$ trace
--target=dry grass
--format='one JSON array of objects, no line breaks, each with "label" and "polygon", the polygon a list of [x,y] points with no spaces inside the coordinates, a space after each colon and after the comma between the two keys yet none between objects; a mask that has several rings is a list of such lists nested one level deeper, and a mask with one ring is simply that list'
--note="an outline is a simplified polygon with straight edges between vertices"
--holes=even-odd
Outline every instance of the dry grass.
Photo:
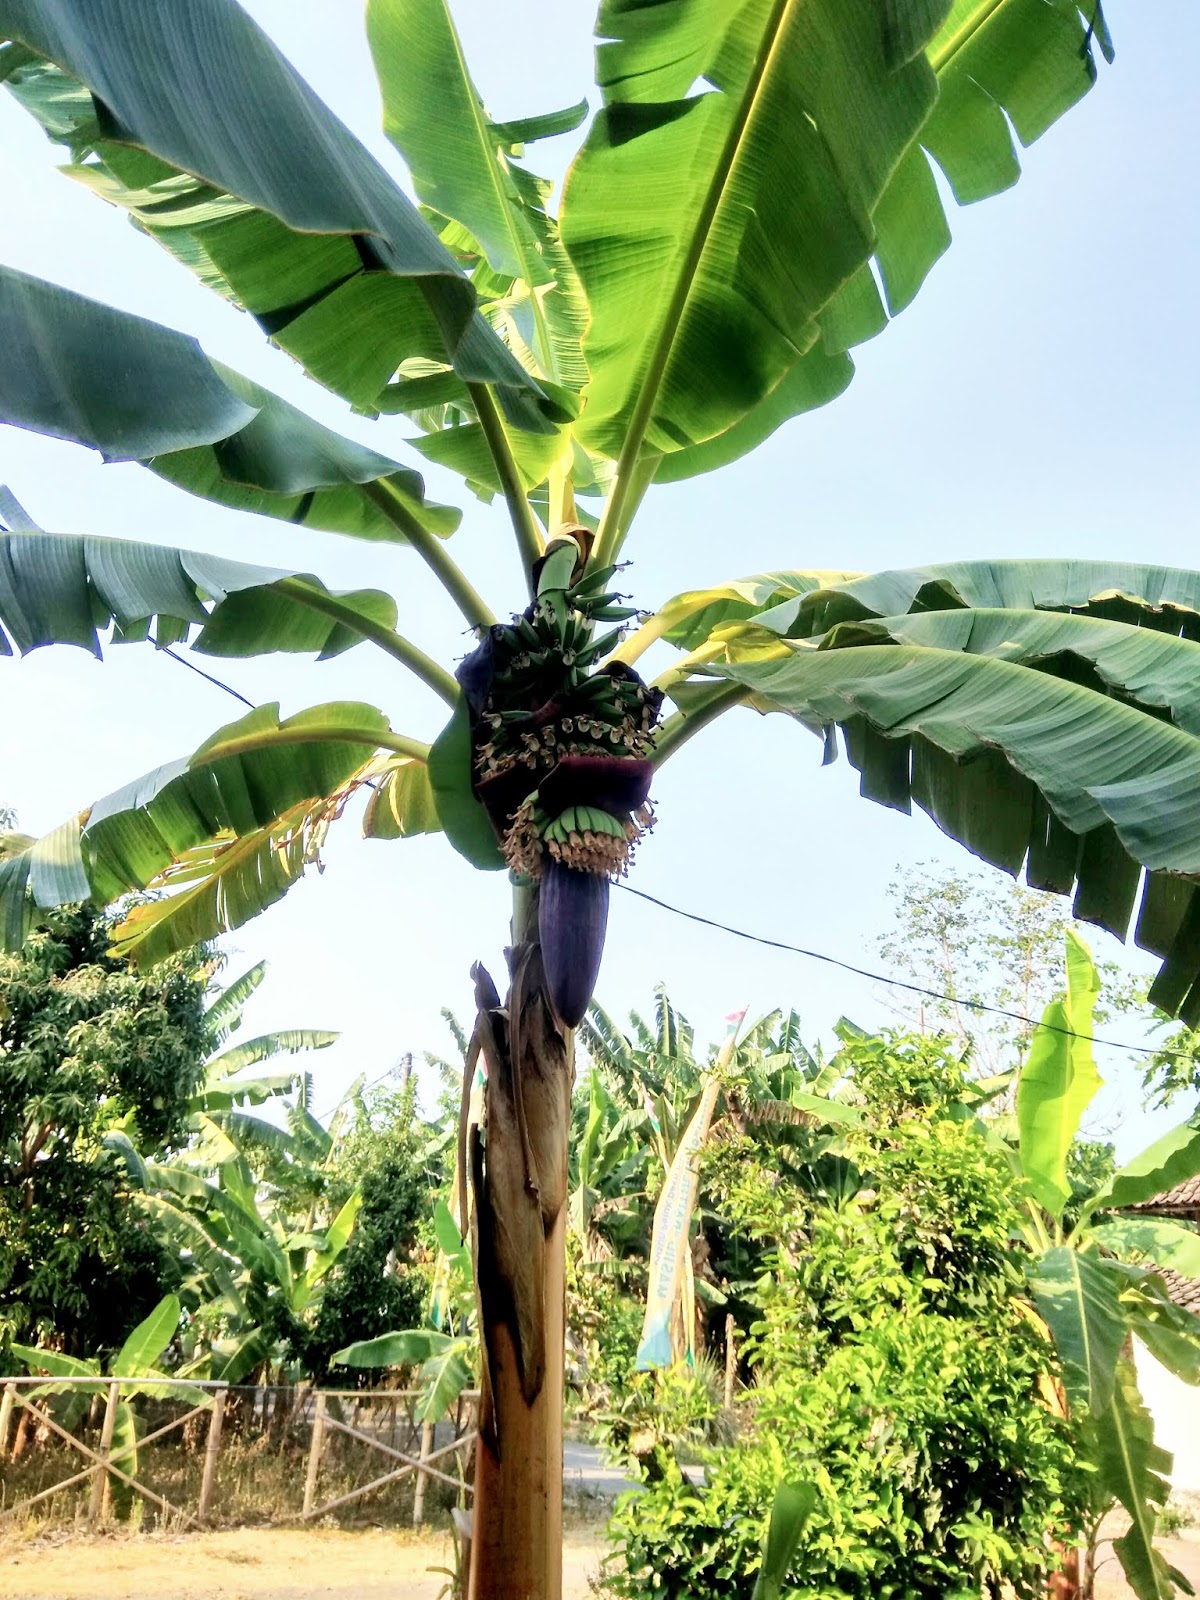
[{"label": "dry grass", "polygon": [[[279,1436],[227,1437],[223,1440],[209,1522],[213,1525],[267,1525],[296,1519],[302,1510],[309,1442],[307,1428],[283,1431]],[[14,1525],[82,1529],[88,1518],[89,1480],[22,1511],[23,1503],[87,1465],[86,1458],[58,1442],[37,1444],[0,1467],[0,1534]],[[203,1462],[203,1441],[186,1441],[177,1433],[140,1450],[135,1477],[170,1503],[194,1514],[198,1503]],[[364,1485],[399,1465],[368,1445],[333,1434],[326,1439],[318,1487],[318,1504],[323,1504]],[[411,1523],[415,1478],[412,1474],[330,1514],[336,1527],[403,1526]],[[118,1485],[114,1487],[113,1519],[146,1531],[181,1531],[187,1521],[170,1515]],[[427,1518],[441,1521],[457,1497],[451,1486],[429,1479],[425,1499]],[[454,1458],[444,1458],[436,1464],[444,1471],[454,1472]]]}]

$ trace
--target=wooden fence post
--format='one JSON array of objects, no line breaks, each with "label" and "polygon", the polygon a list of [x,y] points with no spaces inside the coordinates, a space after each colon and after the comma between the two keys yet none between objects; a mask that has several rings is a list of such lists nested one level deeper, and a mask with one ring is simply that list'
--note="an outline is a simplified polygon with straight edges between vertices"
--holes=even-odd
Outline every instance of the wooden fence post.
[{"label": "wooden fence post", "polygon": [[216,1478],[226,1392],[222,1388],[214,1393],[205,1451],[198,1509],[198,1520],[202,1523],[206,1521]]},{"label": "wooden fence post", "polygon": [[[111,1449],[121,1385],[118,1378],[109,1384],[107,1401],[104,1416],[98,1453],[106,1461]],[[110,1478],[106,1470],[97,1470],[93,1477],[89,1507],[89,1522],[94,1523],[100,1518]]]},{"label": "wooden fence post", "polygon": [[[423,1518],[427,1474],[418,1467],[415,1484],[413,1512],[413,1527],[419,1527]],[[432,1452],[435,1434],[435,1424],[427,1418],[422,1425],[419,1460],[424,1463]]]},{"label": "wooden fence post", "polygon": [[326,1397],[324,1391],[317,1392],[304,1494],[303,1514],[307,1516],[312,1510],[315,1503],[318,1478],[325,1428]]},{"label": "wooden fence post", "polygon": [[4,1387],[3,1397],[0,1401],[0,1459],[6,1459],[8,1451],[8,1440],[12,1413],[15,1402],[15,1385],[9,1381]]}]

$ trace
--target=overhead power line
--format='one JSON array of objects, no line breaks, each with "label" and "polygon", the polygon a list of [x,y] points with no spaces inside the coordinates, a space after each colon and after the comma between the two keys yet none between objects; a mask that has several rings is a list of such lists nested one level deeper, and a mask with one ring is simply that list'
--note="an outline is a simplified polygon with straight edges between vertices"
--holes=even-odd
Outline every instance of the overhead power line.
[{"label": "overhead power line", "polygon": [[828,954],[757,934],[678,907],[622,882],[617,882],[616,887],[669,913],[753,943],[827,964],[868,980],[981,1013],[993,1015],[1016,1021],[1031,1030],[1039,1027],[1093,1044],[1128,1052],[1193,1059],[1191,1052],[1150,1045],[1128,1043],[1090,1034],[1029,1018],[1022,1013],[976,1000],[963,998],[855,965]]},{"label": "overhead power line", "polygon": [[163,647],[162,653],[178,664],[195,673],[251,709],[255,709],[254,703],[228,684],[200,668],[185,657],[178,654],[170,647]]}]

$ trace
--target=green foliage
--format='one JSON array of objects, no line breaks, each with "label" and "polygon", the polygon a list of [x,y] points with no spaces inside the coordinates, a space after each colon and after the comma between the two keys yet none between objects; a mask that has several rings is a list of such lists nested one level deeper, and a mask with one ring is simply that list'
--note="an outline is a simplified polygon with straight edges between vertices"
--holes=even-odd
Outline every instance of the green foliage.
[{"label": "green foliage", "polygon": [[[181,1305],[175,1294],[167,1294],[130,1333],[107,1367],[107,1376],[124,1379],[115,1410],[111,1457],[128,1476],[138,1476],[137,1444],[142,1427],[133,1402],[139,1395],[172,1397],[180,1392],[155,1381],[168,1375],[159,1364],[179,1332]],[[103,1372],[99,1359],[77,1360],[52,1350],[32,1348],[13,1342],[12,1355],[33,1373],[44,1372],[52,1377],[78,1378]],[[60,1385],[50,1382],[34,1393],[57,1397],[51,1403],[63,1428],[77,1428],[95,1395],[105,1392],[103,1383]],[[113,1497],[125,1516],[138,1505],[130,1487],[112,1479]],[[201,1406],[212,1404],[208,1396],[198,1399]]]},{"label": "green foliage", "polygon": [[751,1139],[728,1142],[710,1164],[709,1180],[739,1227],[760,1242],[768,1267],[756,1289],[758,1315],[749,1352],[757,1377],[749,1443],[709,1454],[705,1487],[686,1485],[669,1463],[660,1482],[616,1510],[608,1583],[616,1596],[701,1597],[736,1593],[758,1570],[771,1507],[781,1483],[812,1483],[817,1498],[791,1560],[783,1594],[973,1596],[1006,1582],[1021,1596],[1042,1592],[1049,1539],[1068,1536],[1083,1524],[1089,1487],[1072,1428],[1043,1404],[1038,1385],[1054,1358],[1049,1344],[1016,1302],[1022,1276],[1012,1242],[1017,1215],[1010,1165],[974,1118],[961,1114],[972,1098],[962,1060],[950,1043],[898,1036],[875,1040],[851,1032],[837,1062],[867,1111],[862,1126],[842,1136],[859,1184],[836,1199],[778,1182]]},{"label": "green foliage", "polygon": [[128,1173],[115,1148],[114,1131],[149,1153],[166,1149],[183,1137],[192,1096],[202,1078],[210,1040],[203,1001],[210,965],[203,951],[173,957],[150,974],[135,974],[108,953],[110,923],[98,910],[85,906],[54,911],[19,955],[0,955],[0,1324],[7,1337],[53,1336],[64,1349],[91,1356],[115,1349],[167,1288],[179,1285],[179,1262],[131,1203]]},{"label": "green foliage", "polygon": [[1143,1086],[1152,1105],[1159,1107],[1170,1105],[1181,1096],[1200,1093],[1200,1031],[1185,1027],[1167,1030],[1160,1047],[1148,1060],[1143,1077]]},{"label": "green foliage", "polygon": [[609,1384],[588,1412],[592,1438],[608,1455],[648,1485],[675,1480],[677,1456],[682,1452],[690,1455],[719,1436],[719,1400],[714,1372],[701,1357],[694,1369],[684,1364],[639,1371],[631,1364],[621,1372],[611,1372]]},{"label": "green foliage", "polygon": [[[1173,1303],[1154,1263],[1196,1265],[1195,1236],[1170,1224],[1140,1222],[1104,1215],[1139,1203],[1200,1170],[1200,1133],[1188,1122],[1173,1130],[1118,1170],[1102,1155],[1091,1163],[1098,1177],[1105,1165],[1109,1172],[1082,1197],[1070,1166],[1079,1121],[1099,1084],[1087,1041],[1063,1035],[1065,1026],[1086,1033],[1099,979],[1086,944],[1067,930],[1068,995],[1065,1002],[1051,1002],[1035,1034],[1018,1085],[1018,1139],[1013,1169],[1026,1185],[1026,1203],[1021,1221],[1029,1289],[1055,1344],[1061,1366],[1063,1390],[1092,1467],[1095,1521],[1117,1500],[1130,1513],[1130,1529],[1113,1545],[1138,1600],[1166,1600],[1176,1579],[1154,1547],[1157,1515],[1166,1495],[1158,1473],[1169,1470],[1169,1459],[1154,1443],[1152,1421],[1142,1405],[1135,1370],[1125,1354],[1135,1335],[1180,1379],[1200,1383],[1200,1319]],[[1064,1212],[1066,1197],[1076,1202]]]},{"label": "green foliage", "polygon": [[336,1201],[357,1187],[363,1200],[351,1242],[327,1279],[315,1321],[296,1350],[314,1376],[325,1377],[336,1352],[353,1343],[368,1340],[393,1330],[415,1328],[423,1319],[430,1286],[428,1217],[430,1191],[439,1176],[427,1163],[428,1128],[418,1119],[413,1081],[401,1087],[386,1087],[355,1099],[353,1120],[332,1164],[329,1198]]}]

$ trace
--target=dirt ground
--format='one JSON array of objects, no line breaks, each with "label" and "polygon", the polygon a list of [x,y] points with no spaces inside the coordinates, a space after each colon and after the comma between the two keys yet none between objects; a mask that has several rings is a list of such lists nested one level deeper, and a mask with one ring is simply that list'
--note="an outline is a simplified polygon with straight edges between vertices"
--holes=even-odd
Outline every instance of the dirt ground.
[{"label": "dirt ground", "polygon": [[[161,1600],[165,1594],[173,1600],[435,1600],[448,1577],[429,1568],[453,1566],[450,1535],[441,1538],[378,1530],[244,1529],[186,1536],[93,1536],[45,1535],[25,1540],[9,1537],[0,1543],[0,1600]],[[585,1600],[603,1550],[598,1530],[568,1531],[564,1541],[564,1600]]]},{"label": "dirt ground", "polygon": [[[436,1600],[447,1574],[429,1569],[452,1566],[451,1539],[379,1530],[244,1529],[196,1535],[154,1536],[44,1534],[26,1539],[11,1535],[0,1543],[0,1600],[161,1600],[164,1593],[174,1600]],[[604,1550],[599,1529],[568,1530],[564,1542],[564,1600],[588,1600],[590,1582]],[[1200,1534],[1190,1529],[1183,1538],[1160,1541],[1162,1553],[1200,1589]],[[1096,1600],[1131,1600],[1110,1550],[1101,1547]]]},{"label": "dirt ground", "polygon": [[[1192,1527],[1184,1530],[1179,1538],[1163,1538],[1156,1541],[1156,1546],[1168,1563],[1189,1580],[1196,1593],[1200,1595],[1200,1528]],[[1097,1600],[1132,1600],[1132,1592],[1126,1583],[1110,1544],[1105,1543],[1098,1547],[1095,1590]]]}]

